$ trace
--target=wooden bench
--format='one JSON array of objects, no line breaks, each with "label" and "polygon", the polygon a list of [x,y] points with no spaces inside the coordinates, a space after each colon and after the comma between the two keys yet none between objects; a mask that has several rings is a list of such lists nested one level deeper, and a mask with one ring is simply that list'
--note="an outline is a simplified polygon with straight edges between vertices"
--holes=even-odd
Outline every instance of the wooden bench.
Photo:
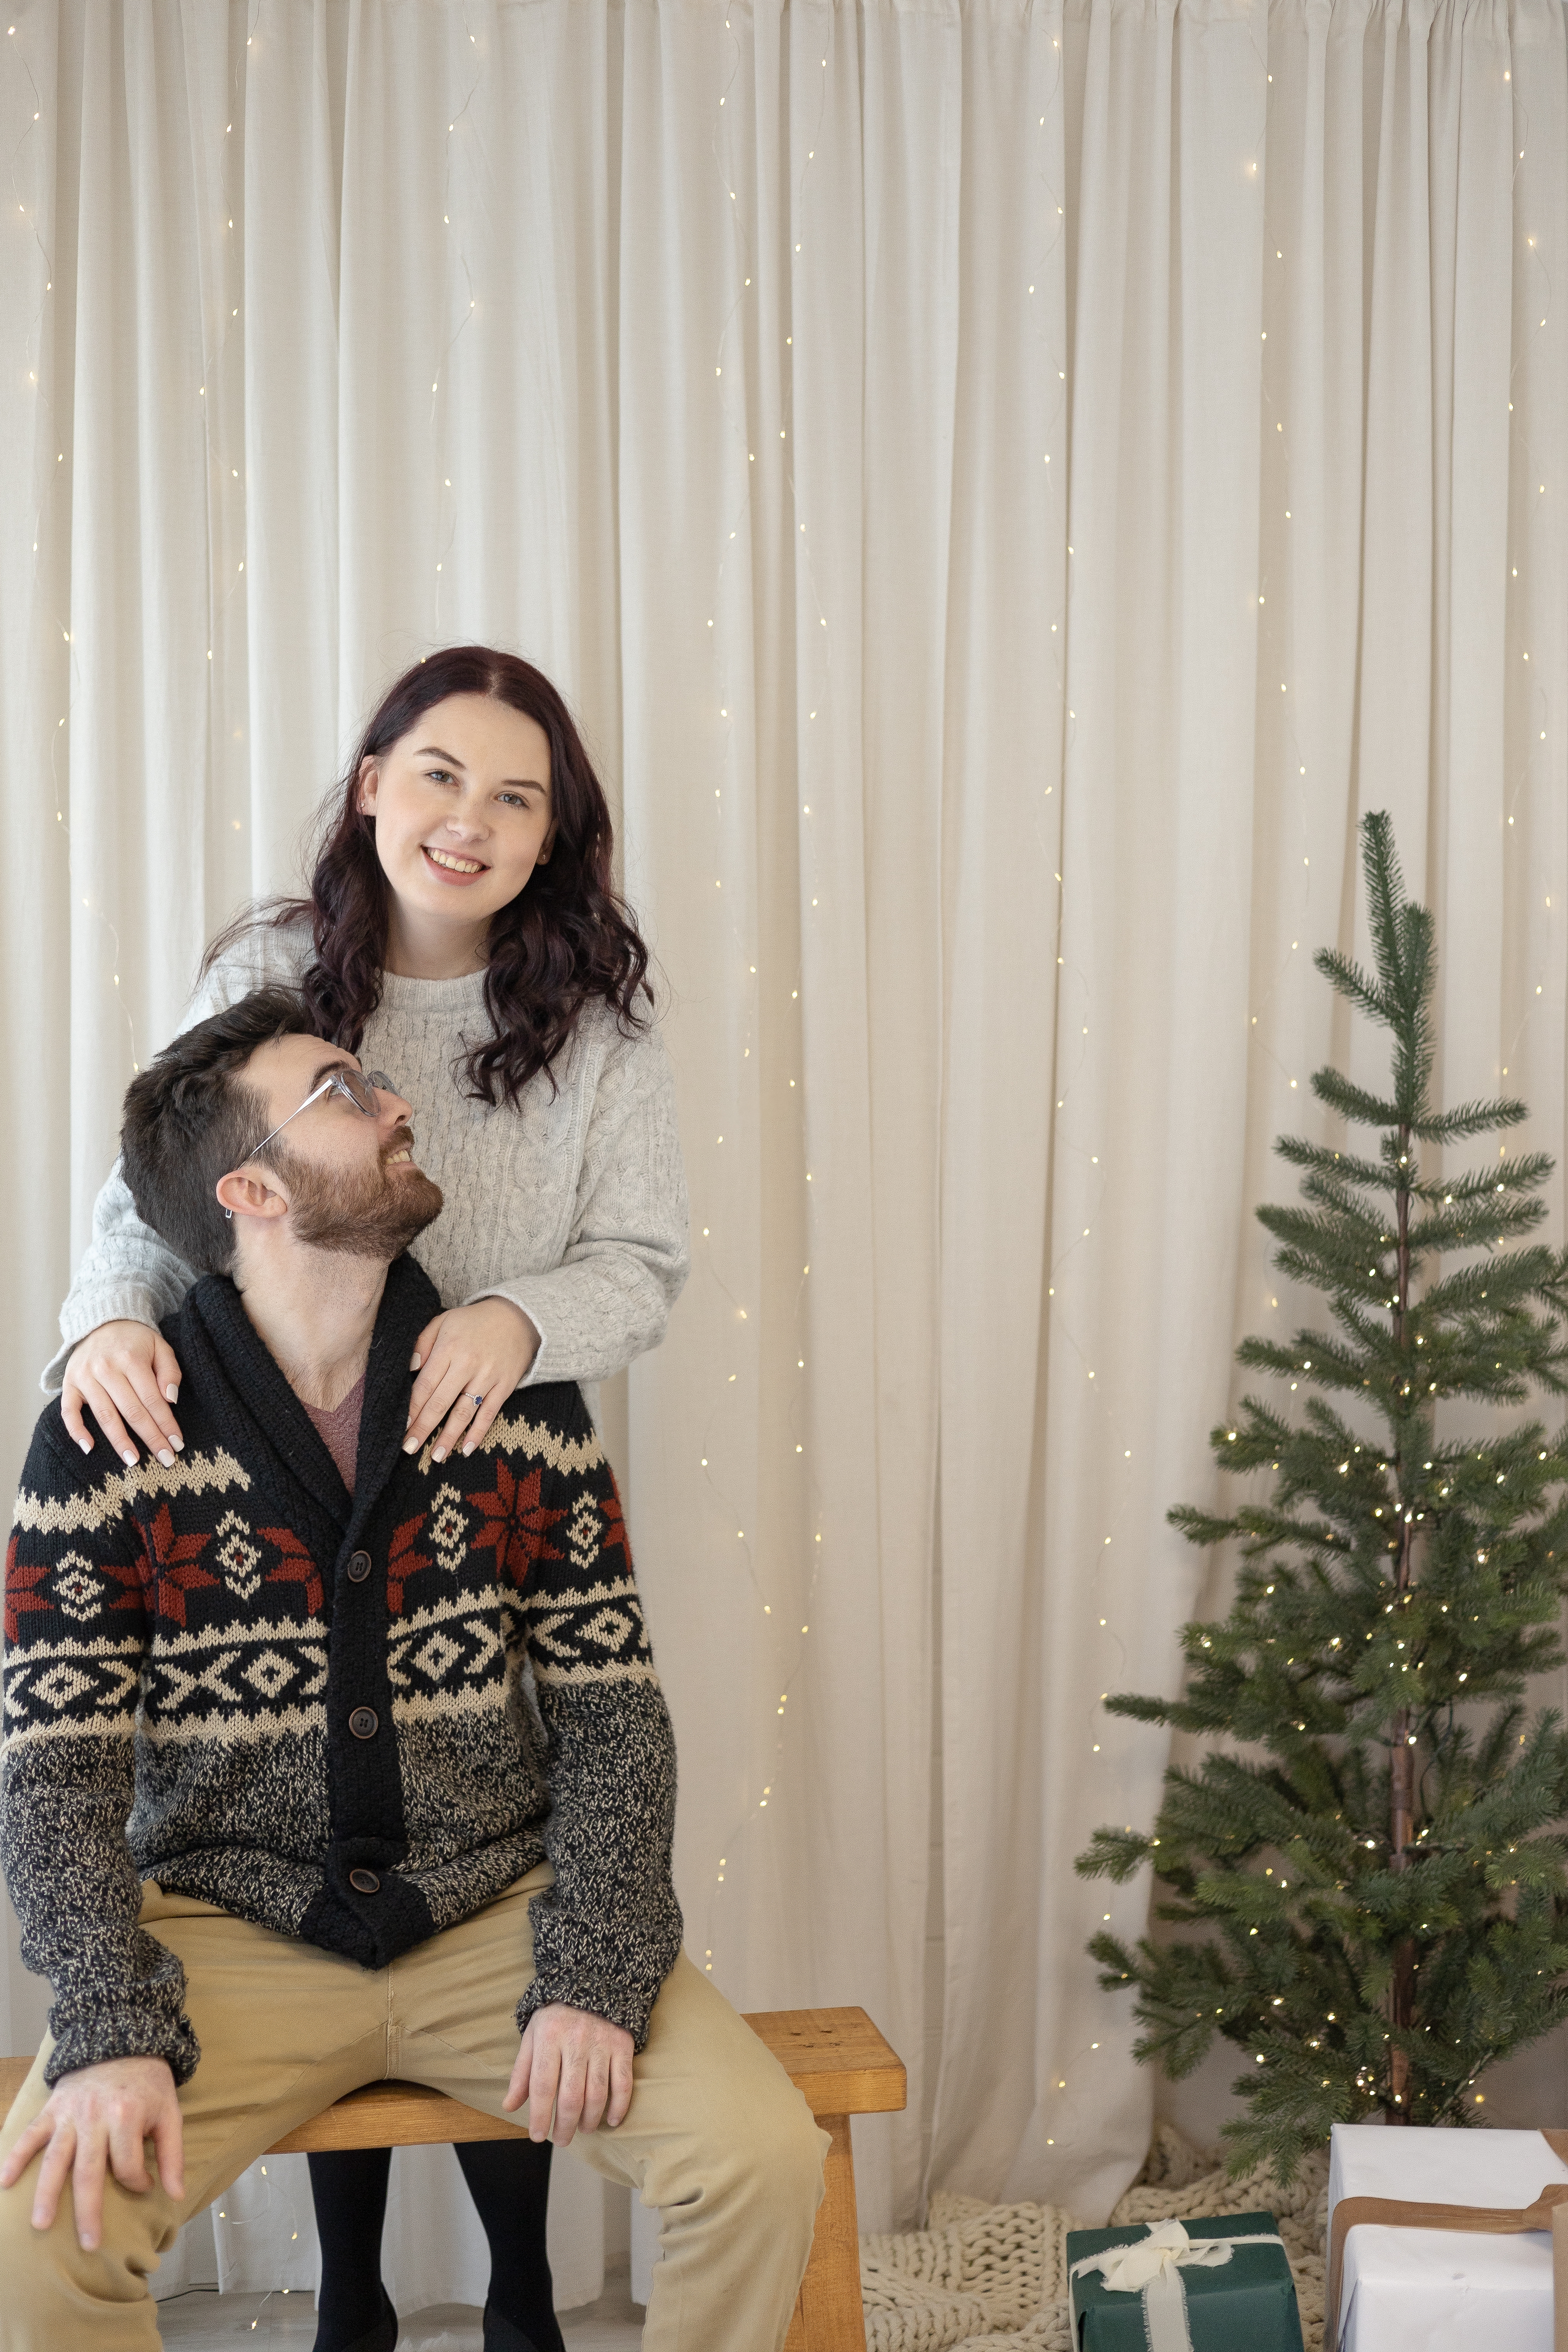
[{"label": "wooden bench", "polygon": [[[905,2067],[864,2011],[851,2008],[755,2013],[746,2019],[799,2088],[833,2142],[826,2157],[825,2197],[818,2211],[812,2251],[784,2352],[865,2352],[865,2333],[859,2283],[858,2223],[849,2120],[853,2115],[900,2111],[906,2104]],[[513,2137],[520,2127],[477,2111],[424,2085],[385,2081],[353,2093],[277,2142],[268,2154],[489,2140]],[[33,2063],[31,2058],[0,2059],[0,2116],[6,2113]]]}]

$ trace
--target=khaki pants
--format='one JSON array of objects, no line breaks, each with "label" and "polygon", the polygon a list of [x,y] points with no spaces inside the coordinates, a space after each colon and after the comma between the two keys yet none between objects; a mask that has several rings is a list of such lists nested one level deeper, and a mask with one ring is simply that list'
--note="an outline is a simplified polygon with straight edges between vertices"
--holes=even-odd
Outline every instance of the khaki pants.
[{"label": "khaki pants", "polygon": [[[78,2244],[68,2186],[51,2230],[37,2232],[29,2220],[39,2160],[0,2200],[0,2348],[16,2352],[153,2352],[160,2334],[146,2279],[184,2221],[213,2200],[273,2141],[353,2088],[386,2077],[424,2083],[498,2116],[519,2043],[512,2011],[532,1971],[528,1899],[551,1879],[546,1864],[480,1912],[374,1971],[148,1885],[141,1919],[183,1962],[202,2062],[181,2093],[187,2196],[178,2204],[157,2188],[139,2196],[107,2181],[101,2248],[87,2253]],[[574,2140],[586,2162],[661,2211],[663,2231],[643,2342],[667,2352],[780,2352],[809,2253],[827,2141],[782,2068],[702,1974],[683,1955],[659,1993],[626,2121]],[[0,2132],[0,2158],[45,2102],[47,2043]]]}]

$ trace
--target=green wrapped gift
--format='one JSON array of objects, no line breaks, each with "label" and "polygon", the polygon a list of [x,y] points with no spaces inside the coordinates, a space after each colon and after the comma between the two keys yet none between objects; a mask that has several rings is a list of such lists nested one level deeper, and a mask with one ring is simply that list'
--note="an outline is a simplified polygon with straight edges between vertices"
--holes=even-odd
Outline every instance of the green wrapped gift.
[{"label": "green wrapped gift", "polygon": [[1081,2352],[1302,2352],[1302,2338],[1293,2281],[1274,2217],[1268,2212],[1067,2233],[1067,2259],[1076,2341]]}]

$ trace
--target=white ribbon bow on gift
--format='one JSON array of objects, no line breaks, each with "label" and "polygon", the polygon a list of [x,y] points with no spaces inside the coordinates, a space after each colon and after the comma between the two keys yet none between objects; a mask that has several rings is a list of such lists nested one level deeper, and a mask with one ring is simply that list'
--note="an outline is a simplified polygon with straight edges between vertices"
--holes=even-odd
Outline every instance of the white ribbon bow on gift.
[{"label": "white ribbon bow on gift", "polygon": [[1276,2233],[1247,2233],[1238,2237],[1191,2239],[1182,2222],[1172,2220],[1151,2227],[1146,2238],[1079,2261],[1073,2265],[1072,2277],[1098,2270],[1108,2292],[1142,2293],[1149,2352],[1194,2352],[1187,2320],[1186,2293],[1180,2273],[1184,2267],[1217,2267],[1228,2263],[1237,2244],[1283,2243]]}]

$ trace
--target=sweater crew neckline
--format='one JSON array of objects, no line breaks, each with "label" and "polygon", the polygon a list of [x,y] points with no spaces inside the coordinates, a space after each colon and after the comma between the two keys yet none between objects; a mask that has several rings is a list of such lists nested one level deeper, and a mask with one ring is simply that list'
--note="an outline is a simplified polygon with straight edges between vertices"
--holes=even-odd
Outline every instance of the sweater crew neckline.
[{"label": "sweater crew neckline", "polygon": [[385,1010],[407,1013],[437,1013],[443,1017],[483,1010],[486,971],[483,967],[474,972],[443,980],[423,979],[383,970],[381,1003]]}]

